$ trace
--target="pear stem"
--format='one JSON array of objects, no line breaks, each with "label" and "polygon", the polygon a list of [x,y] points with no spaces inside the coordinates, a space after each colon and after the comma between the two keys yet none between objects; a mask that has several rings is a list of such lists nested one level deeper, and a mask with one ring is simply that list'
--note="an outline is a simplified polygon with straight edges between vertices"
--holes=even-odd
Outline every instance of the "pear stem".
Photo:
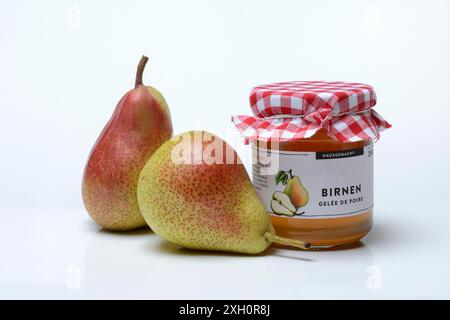
[{"label": "pear stem", "polygon": [[265,238],[271,242],[297,248],[304,250],[306,250],[310,249],[310,244],[306,242],[298,240],[291,239],[280,237],[275,234],[269,233],[271,232],[266,232],[264,235]]},{"label": "pear stem", "polygon": [[288,172],[291,179],[293,179],[292,170],[291,168]]},{"label": "pear stem", "polygon": [[143,85],[143,74],[148,58],[147,56],[143,55],[138,65],[136,75],[135,84],[135,88],[136,88],[141,85]]}]

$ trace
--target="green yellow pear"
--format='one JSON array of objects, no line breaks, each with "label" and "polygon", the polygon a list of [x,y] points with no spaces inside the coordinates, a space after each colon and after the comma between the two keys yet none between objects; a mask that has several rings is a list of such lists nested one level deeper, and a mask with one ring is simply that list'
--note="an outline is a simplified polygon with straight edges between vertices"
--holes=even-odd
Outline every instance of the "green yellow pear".
[{"label": "green yellow pear", "polygon": [[205,131],[191,131],[174,137],[163,144],[148,161],[140,173],[137,190],[138,204],[146,222],[158,235],[171,242],[186,248],[194,249],[235,252],[249,254],[257,254],[263,251],[273,242],[294,246],[305,249],[308,245],[302,242],[278,237],[268,215],[253,186],[245,169],[235,151],[219,137]]}]

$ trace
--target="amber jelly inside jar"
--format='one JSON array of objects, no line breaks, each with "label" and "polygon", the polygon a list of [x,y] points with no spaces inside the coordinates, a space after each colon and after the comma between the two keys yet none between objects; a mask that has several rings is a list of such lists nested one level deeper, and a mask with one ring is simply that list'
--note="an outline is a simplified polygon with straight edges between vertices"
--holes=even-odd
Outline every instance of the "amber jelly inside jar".
[{"label": "amber jelly inside jar", "polygon": [[[253,163],[253,182],[271,217],[272,222],[279,236],[287,237],[309,242],[312,248],[325,249],[354,244],[366,235],[372,227],[373,217],[373,141],[362,141],[343,143],[328,136],[323,128],[311,137],[299,140],[273,143],[256,141],[253,145],[253,158],[258,159],[261,148],[288,155],[279,159],[279,167],[286,170],[284,179],[287,183],[286,187],[281,183],[271,186],[269,191],[264,191],[265,186],[272,183],[274,176],[262,177],[257,164]],[[285,158],[289,159],[291,168],[296,161],[303,161],[301,157],[296,160],[296,153],[303,153],[316,156],[310,161],[317,161],[317,165],[326,167],[319,170],[317,166],[309,167],[305,165],[298,168],[300,180],[302,175],[308,174],[309,181],[305,181],[307,190],[312,185],[318,186],[309,190],[309,203],[298,209],[301,213],[294,216],[288,216],[274,213],[271,204],[277,205],[277,200],[271,198],[276,198],[274,188],[283,196],[283,189],[290,195],[286,190],[290,180],[296,173],[289,172],[290,167],[285,167]],[[341,165],[354,165],[344,161],[364,161],[362,165],[355,165],[355,173],[350,174],[348,169],[341,174],[337,168]],[[316,212],[321,210],[317,203],[330,203],[334,201],[338,204],[334,207],[324,207],[323,212]],[[316,160],[321,155],[344,156],[333,160]],[[347,204],[347,200],[355,201],[362,198],[365,203]],[[321,181],[314,181],[314,170],[318,170],[317,174]],[[355,183],[359,178],[353,175],[365,176],[361,183]],[[353,181],[353,185],[346,185],[346,180]],[[355,152],[362,158],[352,157]],[[339,196],[332,197],[335,191]],[[351,207],[357,208],[353,213]],[[343,207],[338,206],[342,201]],[[326,161],[335,161],[333,164]],[[298,202],[302,204],[299,196]],[[364,150],[364,154],[358,154]],[[290,203],[286,207],[292,207]]]}]

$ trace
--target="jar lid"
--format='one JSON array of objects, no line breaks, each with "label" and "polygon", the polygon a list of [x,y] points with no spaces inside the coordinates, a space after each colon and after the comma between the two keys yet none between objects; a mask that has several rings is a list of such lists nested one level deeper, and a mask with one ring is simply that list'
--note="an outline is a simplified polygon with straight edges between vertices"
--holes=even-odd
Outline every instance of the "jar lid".
[{"label": "jar lid", "polygon": [[378,140],[380,136],[379,132],[392,126],[372,109],[376,102],[376,95],[372,86],[359,83],[319,81],[294,81],[276,83],[254,87],[250,95],[250,104],[254,116],[238,115],[232,117],[232,121],[244,138],[246,143],[257,140],[264,141],[288,141],[312,137],[320,129],[325,129],[329,136],[341,142],[351,142],[363,140]]}]

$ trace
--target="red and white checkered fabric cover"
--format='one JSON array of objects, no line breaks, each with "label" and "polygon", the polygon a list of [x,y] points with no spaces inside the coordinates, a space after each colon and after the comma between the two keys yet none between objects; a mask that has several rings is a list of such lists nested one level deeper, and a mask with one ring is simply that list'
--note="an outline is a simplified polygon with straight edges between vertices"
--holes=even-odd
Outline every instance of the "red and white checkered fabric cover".
[{"label": "red and white checkered fabric cover", "polygon": [[369,85],[357,83],[317,81],[293,81],[257,86],[251,91],[250,102],[254,116],[237,115],[232,117],[232,121],[245,139],[246,143],[257,140],[266,141],[286,141],[312,137],[319,129],[323,128],[328,132],[329,136],[343,142],[350,142],[362,140],[378,140],[381,131],[392,126],[371,108],[376,104],[376,95],[373,88]]}]

